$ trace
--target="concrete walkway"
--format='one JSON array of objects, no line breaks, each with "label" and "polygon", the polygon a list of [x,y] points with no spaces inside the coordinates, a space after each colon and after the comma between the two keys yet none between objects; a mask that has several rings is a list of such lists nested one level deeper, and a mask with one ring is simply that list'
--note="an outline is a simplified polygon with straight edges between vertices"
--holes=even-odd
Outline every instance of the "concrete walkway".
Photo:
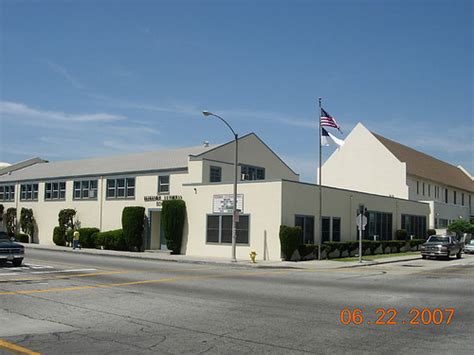
[{"label": "concrete walkway", "polygon": [[[364,261],[360,263],[357,261],[343,262],[332,260],[315,260],[295,262],[281,261],[270,261],[258,260],[255,264],[251,263],[249,259],[232,262],[228,258],[208,257],[199,257],[184,255],[172,255],[167,252],[159,251],[134,252],[92,249],[78,249],[74,250],[70,247],[65,247],[53,245],[45,245],[21,243],[26,249],[37,249],[70,253],[96,255],[102,255],[112,257],[125,257],[139,259],[198,264],[207,264],[224,265],[234,267],[273,268],[279,268],[283,269],[287,268],[302,269],[328,269],[345,268],[364,267],[383,264],[410,261],[422,258],[418,253],[412,256],[396,256],[383,258],[371,261]],[[25,259],[27,260],[27,250]]]}]

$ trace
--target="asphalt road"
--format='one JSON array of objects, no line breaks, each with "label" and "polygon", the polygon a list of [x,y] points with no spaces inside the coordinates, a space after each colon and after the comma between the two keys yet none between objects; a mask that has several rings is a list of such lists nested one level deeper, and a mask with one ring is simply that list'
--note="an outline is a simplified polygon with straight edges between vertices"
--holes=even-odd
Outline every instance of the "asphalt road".
[{"label": "asphalt road", "polygon": [[[23,268],[0,267],[0,353],[16,350],[39,352],[45,354],[190,353],[278,353],[355,353],[441,353],[472,354],[474,346],[474,256],[465,256],[460,260],[422,260],[357,268],[328,270],[258,269],[139,260],[36,250],[29,250]],[[343,324],[339,316],[344,308],[361,310],[363,318],[353,317],[358,324]],[[396,310],[395,324],[387,324]],[[417,318],[414,308],[426,311]],[[387,313],[375,324],[383,313],[379,307]],[[349,318],[344,310],[344,323]]]}]

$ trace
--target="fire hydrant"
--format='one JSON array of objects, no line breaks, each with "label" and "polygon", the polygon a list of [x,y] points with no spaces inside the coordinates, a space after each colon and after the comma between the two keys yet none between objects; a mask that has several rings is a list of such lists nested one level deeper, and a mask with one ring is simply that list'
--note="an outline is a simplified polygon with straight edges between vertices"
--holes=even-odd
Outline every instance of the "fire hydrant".
[{"label": "fire hydrant", "polygon": [[252,263],[256,263],[256,259],[255,261],[257,254],[255,251],[251,251],[249,254],[250,258]]}]

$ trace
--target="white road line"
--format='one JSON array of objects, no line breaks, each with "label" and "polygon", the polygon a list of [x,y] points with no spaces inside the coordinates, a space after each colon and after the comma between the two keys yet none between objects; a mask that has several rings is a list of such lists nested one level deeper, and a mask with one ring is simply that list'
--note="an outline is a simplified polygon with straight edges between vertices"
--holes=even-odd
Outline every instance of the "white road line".
[{"label": "white road line", "polygon": [[4,274],[0,274],[0,276],[9,276],[16,275],[20,275],[20,273],[2,273]]}]

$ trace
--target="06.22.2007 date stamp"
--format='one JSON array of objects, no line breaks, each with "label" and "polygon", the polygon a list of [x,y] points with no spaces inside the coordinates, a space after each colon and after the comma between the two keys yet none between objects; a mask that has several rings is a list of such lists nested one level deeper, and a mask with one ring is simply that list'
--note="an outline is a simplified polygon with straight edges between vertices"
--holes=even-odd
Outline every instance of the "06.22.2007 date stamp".
[{"label": "06.22.2007 date stamp", "polygon": [[399,314],[398,310],[394,308],[379,308],[375,310],[375,314],[364,313],[364,311],[360,308],[352,308],[354,309],[344,308],[340,313],[340,322],[344,325],[361,325],[365,324],[374,325],[396,325],[400,324],[405,325],[448,325],[452,322],[455,312],[455,308],[432,308],[434,309],[426,308],[419,309],[414,307],[409,310],[408,314]]}]

